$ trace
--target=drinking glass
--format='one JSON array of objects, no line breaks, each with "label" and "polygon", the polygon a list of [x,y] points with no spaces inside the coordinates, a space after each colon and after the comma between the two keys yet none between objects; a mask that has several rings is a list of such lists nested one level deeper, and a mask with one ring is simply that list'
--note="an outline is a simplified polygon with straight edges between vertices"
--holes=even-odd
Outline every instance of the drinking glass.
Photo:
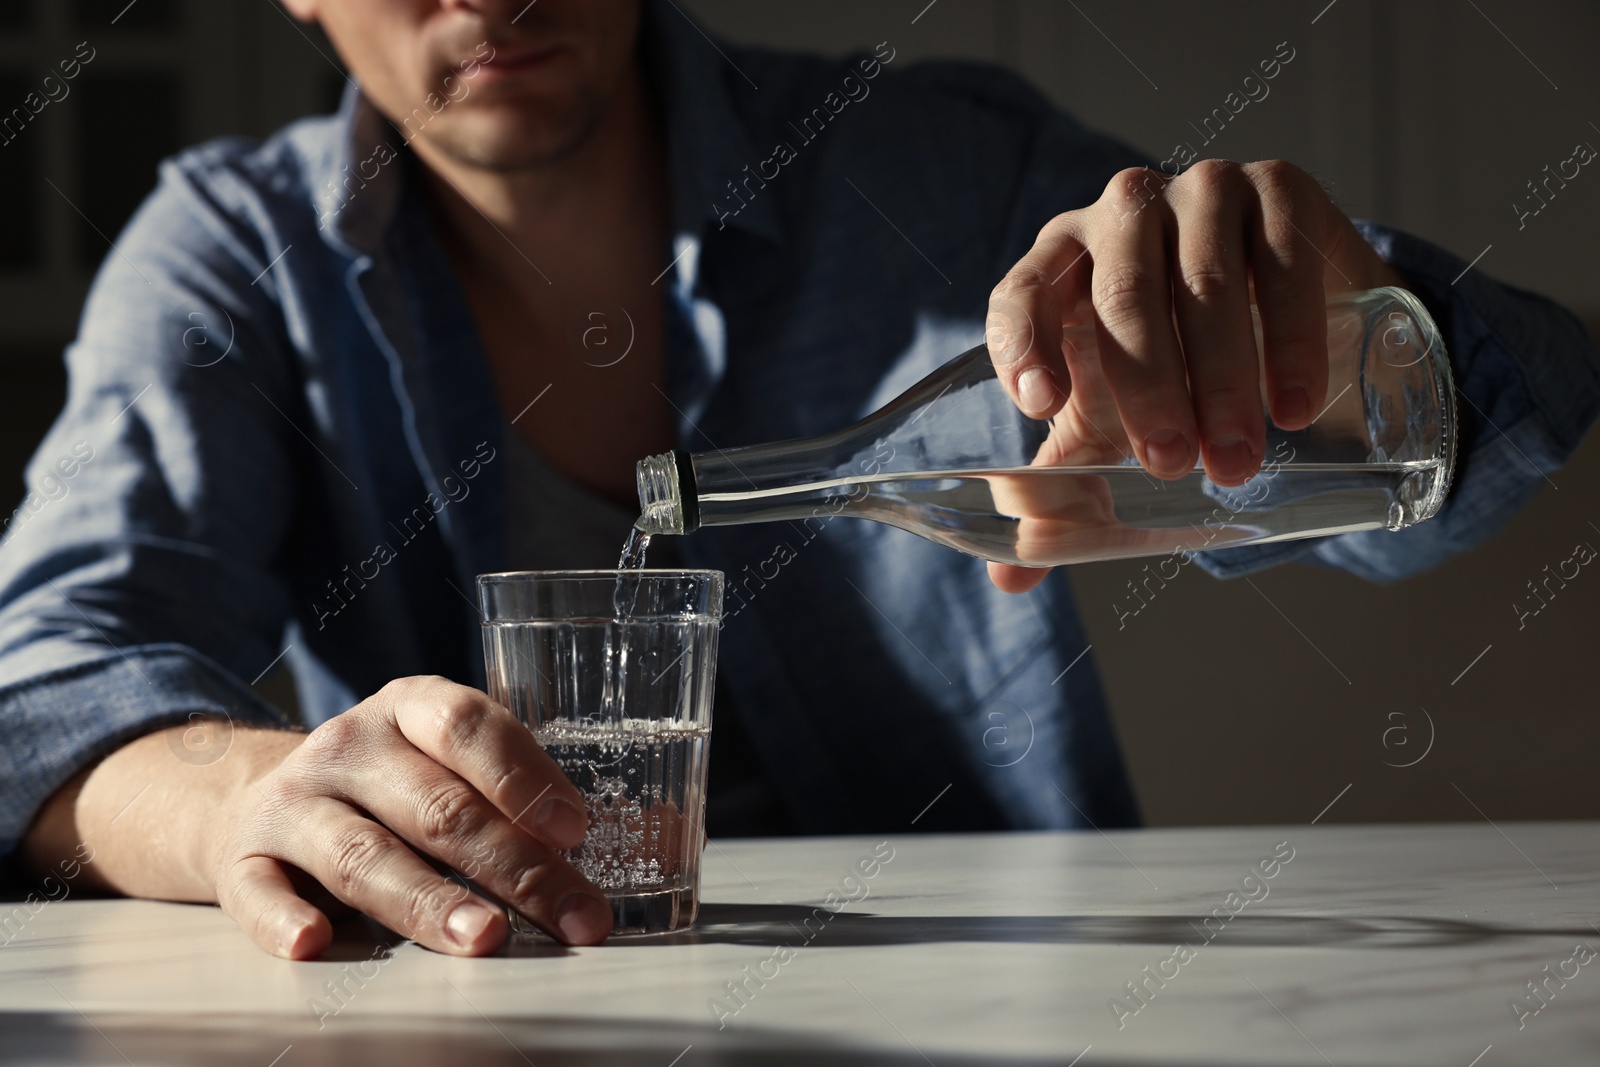
[{"label": "drinking glass", "polygon": [[[478,578],[488,693],[525,723],[586,799],[590,825],[583,842],[563,854],[612,904],[615,936],[663,933],[691,926],[697,914],[708,752],[717,645],[723,599],[723,575],[718,571],[641,569],[618,571],[515,572],[483,575]],[[513,911],[512,925],[517,934],[544,936]]]}]

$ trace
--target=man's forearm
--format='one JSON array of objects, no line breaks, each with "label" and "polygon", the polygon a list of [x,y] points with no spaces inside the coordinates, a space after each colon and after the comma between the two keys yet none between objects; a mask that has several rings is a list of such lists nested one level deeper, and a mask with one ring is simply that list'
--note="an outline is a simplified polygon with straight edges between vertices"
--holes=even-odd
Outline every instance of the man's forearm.
[{"label": "man's forearm", "polygon": [[[21,845],[21,860],[30,874],[47,875],[90,856],[76,880],[83,888],[158,899],[213,902],[216,896],[211,860],[212,845],[242,793],[300,744],[305,735],[291,732],[241,728],[228,724],[192,724],[155,731],[125,745],[69,781],[46,802]],[[179,756],[193,731],[207,729],[226,731],[226,750],[214,760],[191,762]]]},{"label": "man's forearm", "polygon": [[82,888],[93,891],[105,891],[110,888],[101,881],[98,868],[82,861],[93,854],[84,848],[76,827],[75,807],[84,783],[92,771],[92,767],[81,771],[54,793],[40,810],[19,848],[18,856],[22,870],[30,879],[52,876],[65,869],[76,869],[75,883]]}]

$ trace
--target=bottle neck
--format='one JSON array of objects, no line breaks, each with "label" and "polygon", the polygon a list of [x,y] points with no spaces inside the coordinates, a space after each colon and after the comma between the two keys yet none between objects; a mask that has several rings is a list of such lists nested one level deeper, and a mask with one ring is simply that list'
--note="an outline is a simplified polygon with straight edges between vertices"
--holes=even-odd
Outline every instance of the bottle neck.
[{"label": "bottle neck", "polygon": [[636,470],[641,509],[637,527],[644,534],[690,534],[702,527],[757,522],[810,519],[850,510],[860,492],[848,490],[816,453],[828,454],[831,450],[812,441],[809,448],[796,449],[797,442],[783,442],[695,455],[680,451],[652,456],[640,461]]},{"label": "bottle neck", "polygon": [[[847,510],[858,515],[867,493],[858,483],[889,473],[918,471],[940,466],[971,466],[974,456],[986,456],[995,446],[983,428],[991,425],[990,407],[1003,401],[986,348],[980,345],[944,365],[898,398],[858,423],[808,438],[776,441],[694,454],[677,451],[649,457],[638,463],[637,478],[642,514],[637,526],[644,533],[688,534],[701,527],[785,520],[821,521]],[[940,446],[944,429],[965,426],[958,461],[945,463]],[[940,411],[924,420],[922,416],[937,404]]]}]

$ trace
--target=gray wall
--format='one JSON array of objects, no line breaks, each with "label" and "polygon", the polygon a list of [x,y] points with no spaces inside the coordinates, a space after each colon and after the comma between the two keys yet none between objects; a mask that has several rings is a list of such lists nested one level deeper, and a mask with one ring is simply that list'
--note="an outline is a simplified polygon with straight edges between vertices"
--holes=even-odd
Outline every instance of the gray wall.
[{"label": "gray wall", "polygon": [[1585,172],[1520,233],[1510,204],[1544,165],[1566,158],[1580,139],[1600,145],[1600,5],[1574,0],[1468,4],[1453,0],[1380,3],[1369,0],[1238,0],[1222,3],[1085,0],[877,0],[823,0],[786,4],[728,0],[686,0],[684,7],[733,40],[838,53],[888,40],[907,58],[961,57],[1010,65],[1084,121],[1164,160],[1177,140],[1199,141],[1192,128],[1284,40],[1296,51],[1264,100],[1248,105],[1205,152],[1234,159],[1285,158],[1322,178],[1347,212],[1396,224],[1471,258],[1492,244],[1480,268],[1551,295],[1594,319],[1600,318],[1600,290],[1591,249],[1600,227],[1600,182]]},{"label": "gray wall", "polygon": [[[1187,571],[1120,632],[1112,608],[1143,563],[1079,566],[1073,575],[1147,816],[1153,824],[1308,821],[1347,787],[1325,821],[1600,817],[1590,760],[1600,745],[1591,661],[1600,610],[1600,578],[1583,574],[1520,633],[1512,609],[1528,582],[1585,540],[1600,547],[1600,456],[1592,440],[1533,507],[1488,547],[1417,580],[1379,589],[1334,573],[1292,566],[1230,584]],[[1266,99],[1248,106],[1207,151],[1237,159],[1284,157],[1316,172],[1350,213],[1384,219],[1447,246],[1505,281],[1552,294],[1594,322],[1600,318],[1593,249],[1600,234],[1600,174],[1586,171],[1519,232],[1511,204],[1545,165],[1565,158],[1580,139],[1600,145],[1600,5],[1576,2],[1370,2],[1135,3],[1112,0],[824,0],[679,0],[731,39],[836,53],[889,40],[905,58],[960,57],[1008,63],[1089,123],[1161,157],[1283,40],[1297,51]],[[224,132],[262,133],[328,99],[337,81],[314,31],[305,36],[262,0],[144,0],[132,11],[168,11],[174,29],[114,31],[99,0],[5,0],[35,12],[31,29],[0,28],[0,71],[49,67],[60,49],[93,34],[101,73],[163,72],[175,79],[181,103],[167,135],[182,143]],[[65,199],[28,176],[49,244],[42,264],[0,270],[0,462],[19,496],[14,471],[60,400],[59,346],[70,334],[89,268],[61,249],[89,240]],[[79,136],[86,115],[69,101],[39,116],[36,166],[75,200],[110,164]],[[148,183],[148,168],[112,184]],[[20,165],[0,148],[0,168]]]}]

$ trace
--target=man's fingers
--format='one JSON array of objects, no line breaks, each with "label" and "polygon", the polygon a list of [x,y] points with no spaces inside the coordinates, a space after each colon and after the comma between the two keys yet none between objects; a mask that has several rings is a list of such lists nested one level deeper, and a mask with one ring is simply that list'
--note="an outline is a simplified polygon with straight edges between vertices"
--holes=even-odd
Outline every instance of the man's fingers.
[{"label": "man's fingers", "polygon": [[1143,171],[1121,171],[1094,210],[1100,215],[1091,288],[1101,362],[1129,438],[1143,466],[1159,477],[1178,478],[1193,468],[1197,453],[1197,429],[1186,381],[1182,352],[1172,325],[1171,282],[1166,246],[1169,215],[1165,201],[1145,202]]},{"label": "man's fingers", "polygon": [[[555,849],[579,843],[586,829],[581,796],[521,723],[481,693],[435,677],[394,682],[364,704],[316,728],[268,783],[252,818],[242,823],[235,860],[220,881],[233,885],[218,896],[263,948],[296,958],[314,956],[328,944],[327,919],[295,892],[293,876],[307,877],[339,901],[435,951],[468,956],[492,953],[505,939],[509,925],[503,908],[435,869],[433,861],[446,863],[559,939],[573,944],[595,944],[610,934],[611,906]],[[550,802],[558,807],[558,819],[549,819]]]},{"label": "man's fingers", "polygon": [[1248,164],[1243,171],[1256,190],[1257,206],[1253,226],[1251,269],[1262,326],[1267,392],[1274,423],[1287,430],[1300,429],[1310,423],[1324,403],[1328,378],[1325,272],[1331,266],[1325,247],[1333,230],[1328,224],[1328,214],[1334,210],[1310,177],[1290,165],[1277,161]]},{"label": "man's fingers", "polygon": [[509,926],[502,910],[439,874],[388,830],[345,804],[329,797],[303,801],[295,825],[284,827],[276,844],[283,858],[301,868],[341,900],[393,930],[433,950],[455,955],[473,956],[491,953],[503,942]]},{"label": "man's fingers", "polygon": [[1198,162],[1190,173],[1196,180],[1183,186],[1174,206],[1178,226],[1177,269],[1172,288],[1189,383],[1196,411],[1202,454],[1208,474],[1221,485],[1239,485],[1257,471],[1264,451],[1265,429],[1258,358],[1249,307],[1249,280],[1246,244],[1249,215],[1248,200],[1254,195],[1237,164],[1218,160]]},{"label": "man's fingers", "polygon": [[604,897],[558,854],[513,824],[462,778],[416,751],[398,747],[384,766],[358,771],[356,784],[364,809],[416,849],[449,865],[475,884],[560,938],[572,943],[591,944],[604,939],[611,927],[609,906]]},{"label": "man's fingers", "polygon": [[530,730],[506,710],[479,691],[439,678],[408,678],[389,684],[379,695],[389,703],[401,735],[426,756],[460,775],[512,821],[554,848],[569,848],[581,841],[587,828],[587,810],[582,796],[539,745]]},{"label": "man's fingers", "polygon": [[1010,270],[991,294],[986,322],[986,341],[999,379],[1017,407],[1032,418],[1048,418],[1058,411],[1073,389],[1061,351],[1061,328],[1064,316],[1071,314],[1078,302],[1091,266],[1087,253],[1067,215],[1054,219],[1041,231],[1032,249]]},{"label": "man's fingers", "polygon": [[1052,569],[1045,567],[1025,567],[990,560],[987,564],[988,576],[993,584],[1003,592],[1018,594],[1030,591],[1044,581]]},{"label": "man's fingers", "polygon": [[259,947],[282,958],[300,960],[315,958],[327,947],[332,937],[331,924],[325,915],[297,894],[286,871],[278,861],[266,856],[254,855],[240,859],[224,872],[217,886],[219,904]]}]

